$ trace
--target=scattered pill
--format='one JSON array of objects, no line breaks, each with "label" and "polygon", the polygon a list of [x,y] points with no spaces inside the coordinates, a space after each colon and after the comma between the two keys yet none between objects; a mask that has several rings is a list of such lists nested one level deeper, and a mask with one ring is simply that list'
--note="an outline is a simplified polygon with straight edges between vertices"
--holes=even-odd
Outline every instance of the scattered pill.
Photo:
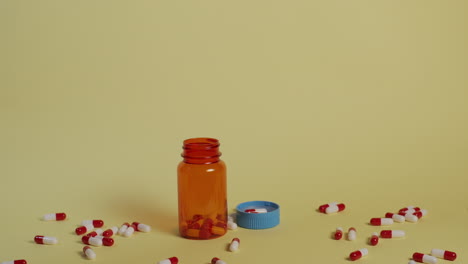
[{"label": "scattered pill", "polygon": [[159,261],[157,264],[177,264],[178,262],[178,258],[176,257],[172,257],[164,260]]},{"label": "scattered pill", "polygon": [[23,259],[19,260],[14,260],[10,261],[0,262],[0,264],[27,264],[27,261]]},{"label": "scattered pill", "polygon": [[118,232],[119,228],[116,226],[113,227],[102,232],[102,236],[107,237],[111,237]]},{"label": "scattered pill", "polygon": [[380,237],[385,238],[394,238],[403,237],[405,236],[405,232],[402,230],[382,230],[380,233]]},{"label": "scattered pill", "polygon": [[233,230],[237,229],[238,225],[236,223],[232,222],[228,222],[227,225],[228,229]]},{"label": "scattered pill", "polygon": [[431,255],[435,257],[440,258],[447,260],[453,261],[456,259],[457,255],[455,252],[439,249],[432,249],[431,251]]},{"label": "scattered pill", "polygon": [[370,220],[370,224],[376,226],[388,225],[392,225],[393,223],[393,219],[391,218],[373,218],[371,219]]},{"label": "scattered pill", "polygon": [[47,214],[43,216],[43,220],[46,221],[62,221],[66,219],[66,214],[64,213],[50,213],[52,214]]},{"label": "scattered pill", "polygon": [[343,211],[345,208],[345,204],[341,203],[340,204],[332,205],[326,208],[325,211],[326,214],[334,213]]},{"label": "scattered pill", "polygon": [[229,249],[232,252],[234,252],[238,250],[240,245],[240,241],[239,238],[233,238],[233,239],[230,244]]},{"label": "scattered pill", "polygon": [[391,213],[389,212],[385,214],[386,219],[387,218],[391,218],[396,222],[402,223],[405,222],[405,217],[402,215]]},{"label": "scattered pill", "polygon": [[417,262],[413,260],[411,260],[407,263],[410,264],[416,264]]},{"label": "scattered pill", "polygon": [[352,228],[349,228],[348,233],[348,240],[352,241],[356,240],[357,234],[356,229],[354,227],[350,227]]},{"label": "scattered pill", "polygon": [[359,250],[358,250],[351,253],[350,253],[349,257],[351,261],[354,261],[359,259],[364,256],[368,255],[368,249],[364,248]]},{"label": "scattered pill", "polygon": [[337,227],[335,232],[334,235],[335,240],[340,240],[343,236],[343,229],[341,227]]},{"label": "scattered pill", "polygon": [[93,225],[93,227],[98,228],[102,227],[104,224],[103,220],[83,220],[81,224],[84,226],[89,225]]},{"label": "scattered pill", "polygon": [[266,213],[268,212],[267,209],[263,208],[258,208],[254,209],[247,209],[243,212],[252,213]]},{"label": "scattered pill", "polygon": [[374,232],[371,237],[369,242],[370,244],[370,245],[374,246],[378,244],[379,240],[379,238],[378,233]]},{"label": "scattered pill", "polygon": [[132,236],[135,230],[135,226],[133,225],[132,225],[128,227],[123,234],[124,237],[128,237]]},{"label": "scattered pill", "polygon": [[118,233],[119,235],[123,235],[126,230],[130,225],[130,224],[126,222],[122,224],[118,231]]},{"label": "scattered pill", "polygon": [[433,256],[428,255],[416,252],[415,251],[412,258],[417,262],[425,263],[430,264],[436,264],[437,262],[437,258]]},{"label": "scattered pill", "polygon": [[420,219],[416,216],[410,213],[397,213],[400,215],[404,216],[406,221],[415,223],[416,222]]},{"label": "scattered pill", "polygon": [[112,246],[114,243],[114,239],[109,237],[97,236],[95,238],[102,240],[102,244],[105,246]]},{"label": "scattered pill", "polygon": [[82,237],[82,242],[87,245],[97,246],[102,246],[103,244],[103,240],[97,237],[85,236]]},{"label": "scattered pill", "polygon": [[227,263],[223,261],[216,257],[212,259],[211,264],[227,264]]},{"label": "scattered pill", "polygon": [[86,247],[83,247],[83,252],[88,259],[94,259],[96,258],[96,254],[92,249],[92,248],[88,246],[84,246]]},{"label": "scattered pill", "polygon": [[319,212],[325,213],[327,207],[328,208],[330,206],[339,204],[336,202],[331,202],[333,203],[326,204],[319,206]]},{"label": "scattered pill", "polygon": [[94,229],[94,226],[91,224],[86,224],[88,225],[81,226],[75,229],[75,233],[78,235],[80,235],[90,232]]},{"label": "scattered pill", "polygon": [[137,222],[133,222],[132,224],[134,227],[136,231],[145,232],[149,232],[151,231],[151,227],[145,224],[144,224]]},{"label": "scattered pill", "polygon": [[58,243],[58,239],[54,237],[50,237],[37,235],[37,236],[34,237],[34,241],[38,244],[42,244],[51,245],[56,244]]}]

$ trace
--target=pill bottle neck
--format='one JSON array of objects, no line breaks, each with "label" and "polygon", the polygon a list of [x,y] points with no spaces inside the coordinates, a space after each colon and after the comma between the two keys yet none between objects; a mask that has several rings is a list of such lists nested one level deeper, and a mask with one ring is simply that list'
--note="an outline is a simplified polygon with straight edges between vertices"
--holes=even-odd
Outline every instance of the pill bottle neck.
[{"label": "pill bottle neck", "polygon": [[219,145],[220,145],[218,140],[213,138],[192,138],[184,141],[183,144],[183,151],[181,156],[184,158],[183,162],[191,164],[209,164],[218,162],[222,152],[219,152]]}]

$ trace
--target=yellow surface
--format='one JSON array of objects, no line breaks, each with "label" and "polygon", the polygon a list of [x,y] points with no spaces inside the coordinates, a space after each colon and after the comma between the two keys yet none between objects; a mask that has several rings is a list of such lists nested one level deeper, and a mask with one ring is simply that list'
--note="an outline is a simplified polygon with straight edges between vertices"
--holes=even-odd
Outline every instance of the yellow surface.
[{"label": "yellow surface", "polygon": [[[414,251],[428,253],[434,247],[458,252],[456,263],[467,263],[468,201],[468,6],[467,0],[324,1],[23,1],[0,0],[0,224],[0,261],[23,258],[32,263],[90,263],[81,255],[82,244],[73,231],[82,219],[101,218],[110,226],[134,220],[151,225],[154,231],[129,238],[117,237],[114,248],[96,248],[97,263],[152,263],[177,255],[183,263],[208,263],[214,255],[230,263],[350,263],[346,258],[351,251],[367,246],[370,253],[361,263],[406,263]],[[240,202],[259,199],[277,202],[281,205],[281,225],[275,228],[261,231],[239,229],[212,241],[190,241],[177,236],[176,169],[183,139],[200,136],[218,137],[228,170],[228,203],[231,210]],[[368,226],[369,219],[408,205],[418,205],[429,210],[429,215],[416,224],[396,224],[390,228],[406,230],[407,238],[383,241],[375,248],[365,244],[371,233],[383,228]],[[357,228],[358,238],[355,242],[331,240],[331,235],[337,226]],[[340,214],[326,215],[315,212],[319,205],[334,201],[345,202],[348,208]],[[59,237],[59,244],[54,246],[35,245],[31,239],[39,234]],[[42,214],[63,211],[70,216],[65,222],[42,222]],[[241,239],[241,250],[237,253],[227,252],[227,245],[234,236]]]}]

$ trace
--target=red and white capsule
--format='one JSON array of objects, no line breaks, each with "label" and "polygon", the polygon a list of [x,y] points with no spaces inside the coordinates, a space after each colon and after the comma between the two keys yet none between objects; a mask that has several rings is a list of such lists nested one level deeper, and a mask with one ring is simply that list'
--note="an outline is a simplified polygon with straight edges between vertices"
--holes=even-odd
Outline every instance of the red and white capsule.
[{"label": "red and white capsule", "polygon": [[88,259],[94,259],[96,258],[96,254],[91,247],[87,246],[86,246],[84,247],[83,248],[83,252]]},{"label": "red and white capsule", "polygon": [[266,213],[268,212],[267,209],[263,208],[258,208],[254,209],[247,209],[243,212],[252,213]]},{"label": "red and white capsule", "polygon": [[149,232],[151,231],[151,227],[148,225],[137,222],[133,222],[132,224],[134,227],[136,231],[143,232]]},{"label": "red and white capsule", "polygon": [[123,235],[126,230],[130,225],[130,224],[126,222],[122,224],[118,231],[118,233],[119,235]]},{"label": "red and white capsule", "polygon": [[349,258],[352,262],[353,261],[357,260],[364,256],[368,255],[368,249],[366,248],[362,248],[364,249],[360,249],[356,251],[350,253]]},{"label": "red and white capsule", "polygon": [[46,214],[43,216],[43,220],[46,221],[62,221],[66,219],[66,214],[64,213],[49,213],[51,214]]},{"label": "red and white capsule", "polygon": [[341,227],[337,227],[335,232],[334,235],[335,240],[340,240],[343,236],[343,229]]},{"label": "red and white capsule", "polygon": [[371,218],[370,220],[370,224],[376,226],[388,225],[392,225],[394,222],[392,218]]},{"label": "red and white capsule", "polygon": [[114,239],[109,237],[97,236],[95,237],[102,240],[102,244],[105,246],[113,246],[114,244]]},{"label": "red and white capsule", "polygon": [[318,212],[325,213],[327,207],[328,208],[329,206],[336,205],[339,203],[337,202],[331,202],[333,203],[324,204],[320,206],[319,206],[318,210],[320,211]]},{"label": "red and white capsule", "polygon": [[415,251],[412,258],[417,262],[431,264],[436,264],[437,262],[437,258],[433,256],[428,255],[416,252]]},{"label": "red and white capsule", "polygon": [[78,235],[80,235],[90,232],[94,229],[94,226],[92,224],[88,224],[88,225],[81,226],[75,229],[75,233]]},{"label": "red and white capsule", "polygon": [[355,228],[353,227],[352,227],[348,229],[348,237],[347,235],[348,240],[352,241],[356,240],[357,236],[357,232]]},{"label": "red and white capsule", "polygon": [[454,252],[441,249],[432,249],[431,251],[431,255],[435,257],[440,258],[447,260],[453,261],[457,258],[457,254]]},{"label": "red and white capsule", "polygon": [[227,263],[216,257],[215,257],[211,260],[211,264],[227,264]]},{"label": "red and white capsule", "polygon": [[403,237],[405,236],[405,232],[402,230],[382,230],[380,233],[380,237],[383,238],[396,238]]},{"label": "red and white capsule", "polygon": [[332,205],[326,208],[325,211],[326,214],[334,213],[343,211],[345,208],[345,204],[341,203],[340,204]]},{"label": "red and white capsule", "polygon": [[102,220],[83,220],[81,224],[84,226],[89,225],[93,225],[94,228],[99,228],[103,226],[104,225],[104,221]]},{"label": "red and white capsule", "polygon": [[23,259],[19,259],[21,260],[14,260],[10,261],[0,262],[0,264],[27,264],[27,261]]},{"label": "red and white capsule", "polygon": [[176,257],[170,257],[172,258],[165,259],[158,262],[157,264],[178,264],[178,258]]},{"label": "red and white capsule", "polygon": [[240,245],[240,241],[239,238],[233,238],[229,246],[229,250],[232,252],[234,252],[238,250]]},{"label": "red and white capsule", "polygon": [[377,245],[379,241],[379,238],[378,233],[374,232],[371,237],[369,241],[369,244],[373,246]]},{"label": "red and white capsule", "polygon": [[90,245],[98,247],[103,245],[103,240],[97,237],[85,236],[82,237],[82,242],[87,245]]},{"label": "red and white capsule", "polygon": [[113,227],[108,229],[102,232],[102,236],[107,237],[111,237],[118,232],[119,228],[116,226]]},{"label": "red and white capsule", "polygon": [[50,237],[38,235],[34,237],[34,239],[35,243],[39,244],[43,244],[50,245],[56,244],[58,243],[58,239],[54,237]]},{"label": "red and white capsule", "polygon": [[391,218],[396,222],[402,223],[405,222],[405,217],[402,215],[392,213],[388,212],[385,215],[386,218]]}]

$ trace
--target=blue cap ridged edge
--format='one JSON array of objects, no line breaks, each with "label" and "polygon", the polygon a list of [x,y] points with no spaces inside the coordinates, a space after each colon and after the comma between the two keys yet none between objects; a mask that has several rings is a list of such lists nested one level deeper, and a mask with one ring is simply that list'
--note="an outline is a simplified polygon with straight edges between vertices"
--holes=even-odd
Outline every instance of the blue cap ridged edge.
[{"label": "blue cap ridged edge", "polygon": [[[271,228],[277,226],[280,222],[280,206],[274,202],[264,201],[250,201],[239,204],[236,208],[237,216],[237,225],[244,228],[251,229],[266,229]],[[267,207],[271,209],[266,213],[260,213],[256,214],[243,212],[247,209],[254,208],[264,208]]]}]

